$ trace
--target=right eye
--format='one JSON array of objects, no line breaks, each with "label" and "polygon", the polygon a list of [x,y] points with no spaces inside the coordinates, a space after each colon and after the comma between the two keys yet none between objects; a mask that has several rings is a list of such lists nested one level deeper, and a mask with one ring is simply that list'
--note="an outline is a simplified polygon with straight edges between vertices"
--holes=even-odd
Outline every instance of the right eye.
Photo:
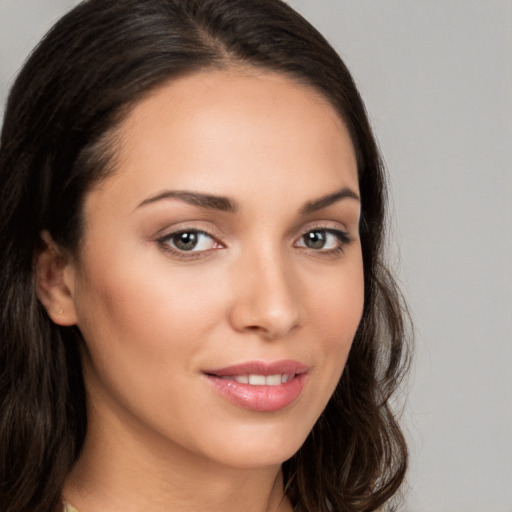
[{"label": "right eye", "polygon": [[220,247],[220,245],[213,237],[206,233],[206,232],[194,229],[187,229],[172,233],[161,238],[157,241],[167,250],[183,253],[189,252],[192,253],[196,253],[206,251]]}]

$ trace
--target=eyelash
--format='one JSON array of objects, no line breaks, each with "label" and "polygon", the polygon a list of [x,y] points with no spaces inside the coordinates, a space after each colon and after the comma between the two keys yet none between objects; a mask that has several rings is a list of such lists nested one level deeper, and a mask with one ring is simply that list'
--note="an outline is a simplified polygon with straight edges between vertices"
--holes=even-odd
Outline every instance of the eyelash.
[{"label": "eyelash", "polygon": [[[224,247],[222,243],[214,236],[205,231],[195,228],[186,228],[170,233],[158,238],[156,241],[160,248],[164,251],[171,254],[174,258],[190,261],[196,260],[201,258],[212,251]],[[306,251],[312,251],[315,255],[336,256],[343,253],[346,246],[352,242],[350,235],[345,231],[328,227],[318,226],[307,230],[299,237],[298,241],[304,241],[305,236],[312,233],[320,233],[335,236],[338,241],[337,246],[331,249],[314,249],[304,246],[297,247]],[[214,244],[218,245],[218,247],[202,250],[181,250],[172,246],[171,241],[177,237],[186,234],[193,234],[210,238]],[[296,248],[297,241],[293,244]]]},{"label": "eyelash", "polygon": [[208,253],[219,248],[217,247],[200,251],[195,250],[187,251],[172,247],[170,241],[180,235],[188,234],[203,235],[209,238],[217,245],[222,246],[222,243],[217,240],[217,238],[205,231],[195,228],[183,228],[165,235],[157,239],[156,241],[162,250],[170,254],[177,259],[192,261],[203,257]]},{"label": "eyelash", "polygon": [[300,236],[299,241],[302,241],[306,235],[313,233],[321,233],[333,236],[337,238],[337,246],[331,249],[314,249],[306,247],[302,247],[307,251],[311,251],[318,256],[336,256],[342,254],[347,246],[353,241],[348,232],[338,229],[327,227],[318,226],[307,230]]}]

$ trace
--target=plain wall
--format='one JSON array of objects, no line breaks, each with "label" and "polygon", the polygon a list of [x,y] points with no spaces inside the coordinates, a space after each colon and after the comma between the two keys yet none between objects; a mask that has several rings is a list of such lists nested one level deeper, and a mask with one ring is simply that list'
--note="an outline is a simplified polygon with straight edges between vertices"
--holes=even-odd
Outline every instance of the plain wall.
[{"label": "plain wall", "polygon": [[[412,458],[407,502],[403,510],[410,512],[512,512],[512,249],[512,1],[506,0],[292,0],[288,1],[319,28],[341,54],[356,79],[366,104],[391,177],[393,238],[390,247],[416,324],[416,355],[404,420],[410,441]],[[23,59],[55,18],[77,2],[70,0],[0,0],[0,100],[4,101],[7,88]]]}]

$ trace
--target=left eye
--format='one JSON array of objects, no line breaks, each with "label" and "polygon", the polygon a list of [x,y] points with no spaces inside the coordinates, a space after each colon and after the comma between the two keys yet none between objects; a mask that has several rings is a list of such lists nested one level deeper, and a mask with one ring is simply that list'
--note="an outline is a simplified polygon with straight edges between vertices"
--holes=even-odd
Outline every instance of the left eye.
[{"label": "left eye", "polygon": [[340,248],[346,243],[348,242],[348,235],[342,231],[322,229],[310,230],[302,236],[298,244],[299,247],[305,247],[309,249],[326,251],[333,250]]},{"label": "left eye", "polygon": [[196,230],[188,230],[171,234],[171,235],[160,241],[175,250],[187,252],[196,252],[205,251],[216,247],[216,241],[211,236],[204,232]]}]

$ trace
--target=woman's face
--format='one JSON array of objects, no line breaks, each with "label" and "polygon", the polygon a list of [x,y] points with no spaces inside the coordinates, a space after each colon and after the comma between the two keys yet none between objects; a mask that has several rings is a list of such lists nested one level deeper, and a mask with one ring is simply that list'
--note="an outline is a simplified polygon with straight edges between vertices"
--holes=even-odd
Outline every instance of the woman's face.
[{"label": "woman's face", "polygon": [[117,171],[87,195],[84,210],[85,227],[82,250],[66,269],[77,323],[85,339],[84,367],[92,427],[96,416],[117,424],[115,443],[136,442],[181,454],[236,467],[259,467],[281,463],[299,448],[326,405],[342,373],[363,308],[363,270],[358,228],[360,205],[355,155],[347,130],[333,108],[313,90],[272,73],[210,71],[174,80],[136,105],[120,128],[116,157]]}]

